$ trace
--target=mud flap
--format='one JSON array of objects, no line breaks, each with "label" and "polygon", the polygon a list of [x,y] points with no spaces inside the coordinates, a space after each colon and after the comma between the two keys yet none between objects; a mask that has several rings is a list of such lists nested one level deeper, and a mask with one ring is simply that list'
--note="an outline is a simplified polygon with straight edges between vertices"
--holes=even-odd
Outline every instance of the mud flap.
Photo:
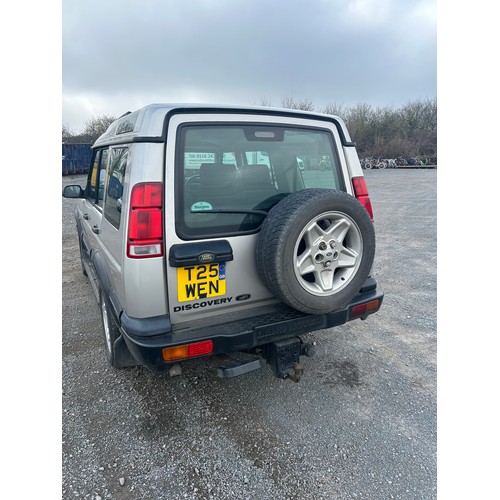
[{"label": "mud flap", "polygon": [[130,352],[123,338],[123,334],[116,339],[114,346],[114,353],[116,365],[118,367],[130,367],[140,365],[138,363]]}]

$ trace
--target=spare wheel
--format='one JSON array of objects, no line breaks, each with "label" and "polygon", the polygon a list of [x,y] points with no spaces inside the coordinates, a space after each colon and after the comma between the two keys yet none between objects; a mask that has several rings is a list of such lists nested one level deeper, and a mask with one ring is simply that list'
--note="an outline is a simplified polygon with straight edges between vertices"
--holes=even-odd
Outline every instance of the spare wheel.
[{"label": "spare wheel", "polygon": [[375,253],[375,235],[372,221],[363,205],[354,197],[344,192],[326,189],[307,189],[289,195],[272,208],[262,225],[258,238],[256,253],[257,268],[261,279],[274,296],[294,309],[311,314],[321,314],[344,308],[359,291],[370,273]]}]

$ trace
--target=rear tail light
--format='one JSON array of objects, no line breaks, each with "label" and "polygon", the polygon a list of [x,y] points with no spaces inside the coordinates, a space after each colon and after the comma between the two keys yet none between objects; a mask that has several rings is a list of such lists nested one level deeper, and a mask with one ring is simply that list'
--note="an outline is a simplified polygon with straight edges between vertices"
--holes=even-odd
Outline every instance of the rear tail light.
[{"label": "rear tail light", "polygon": [[349,316],[349,320],[351,320],[372,314],[379,310],[381,303],[381,299],[374,299],[374,300],[361,304],[353,306],[350,309]]},{"label": "rear tail light", "polygon": [[360,201],[367,211],[372,221],[374,220],[373,215],[373,211],[366,184],[363,176],[359,177],[353,177],[352,180],[354,191],[355,197]]},{"label": "rear tail light", "polygon": [[184,359],[206,355],[213,353],[213,340],[207,340],[188,344],[165,348],[162,351],[162,358],[167,362]]},{"label": "rear tail light", "polygon": [[129,213],[129,221],[127,245],[127,256],[131,258],[140,258],[157,257],[163,255],[163,184],[159,182],[151,183],[139,183],[134,186],[131,193]]}]

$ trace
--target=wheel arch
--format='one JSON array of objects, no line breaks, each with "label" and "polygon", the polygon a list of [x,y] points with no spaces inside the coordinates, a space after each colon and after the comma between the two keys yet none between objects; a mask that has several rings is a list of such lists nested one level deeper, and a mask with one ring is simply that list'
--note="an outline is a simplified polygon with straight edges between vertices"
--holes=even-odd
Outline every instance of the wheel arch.
[{"label": "wheel arch", "polygon": [[92,253],[91,260],[96,273],[100,293],[103,293],[108,299],[111,306],[111,311],[118,325],[120,322],[120,317],[123,310],[114,290],[107,264],[101,252],[96,251]]}]

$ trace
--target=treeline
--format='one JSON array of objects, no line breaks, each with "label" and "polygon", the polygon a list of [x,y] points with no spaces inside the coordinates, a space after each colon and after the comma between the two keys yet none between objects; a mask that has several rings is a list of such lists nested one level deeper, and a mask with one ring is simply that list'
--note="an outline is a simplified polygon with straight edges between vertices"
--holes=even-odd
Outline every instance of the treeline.
[{"label": "treeline", "polygon": [[62,125],[62,142],[69,144],[93,144],[107,129],[110,124],[117,119],[117,117],[106,115],[102,115],[98,117],[93,117],[86,121],[83,131],[80,133],[75,133],[71,131],[68,125]]},{"label": "treeline", "polygon": [[[335,104],[328,105],[319,112],[336,115],[345,121],[352,140],[356,142],[358,155],[364,157],[396,158],[401,157],[437,157],[437,99],[427,99],[410,101],[400,108],[390,107],[374,107],[364,103],[351,107]],[[313,111],[315,106],[308,100],[295,102],[292,98],[288,98],[282,102],[287,108]]]},{"label": "treeline", "polygon": [[[437,99],[432,99],[410,101],[401,107],[374,107],[364,103],[350,107],[339,104],[331,104],[322,109],[315,110],[313,102],[309,99],[297,100],[291,97],[287,97],[282,100],[281,107],[289,109],[297,109],[337,115],[345,121],[352,139],[356,143],[359,157],[368,157],[395,158],[402,157],[437,157]],[[104,115],[96,118],[92,118],[86,122],[83,132],[78,134],[71,132],[68,126],[62,126],[62,141],[68,143],[93,143],[107,128],[110,123],[114,121],[116,117]],[[271,106],[270,102],[264,99],[259,104],[265,106]]]}]

